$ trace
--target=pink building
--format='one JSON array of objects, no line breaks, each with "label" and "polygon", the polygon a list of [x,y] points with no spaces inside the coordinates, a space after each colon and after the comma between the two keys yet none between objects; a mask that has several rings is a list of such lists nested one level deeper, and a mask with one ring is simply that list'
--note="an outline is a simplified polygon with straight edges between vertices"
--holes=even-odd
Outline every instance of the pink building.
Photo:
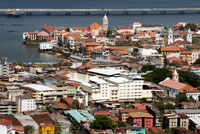
[{"label": "pink building", "polygon": [[146,128],[153,127],[153,116],[151,114],[144,112],[131,112],[133,113],[129,113],[129,117],[128,122],[130,124],[136,124],[141,127]]}]

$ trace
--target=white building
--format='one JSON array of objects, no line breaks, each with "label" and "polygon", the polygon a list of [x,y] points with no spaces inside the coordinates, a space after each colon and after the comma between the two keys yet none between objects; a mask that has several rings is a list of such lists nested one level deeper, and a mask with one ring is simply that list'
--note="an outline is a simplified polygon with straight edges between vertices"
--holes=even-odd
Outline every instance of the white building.
[{"label": "white building", "polygon": [[20,114],[26,111],[35,111],[36,109],[36,100],[33,98],[22,96],[17,96],[16,100],[18,112],[18,114]]},{"label": "white building", "polygon": [[139,54],[142,55],[140,56],[145,58],[151,56],[152,56],[159,53],[157,52],[159,51],[152,49],[139,48]]},{"label": "white building", "polygon": [[2,60],[0,62],[0,75],[8,76],[9,74],[9,65],[7,61],[7,57],[2,57]]},{"label": "white building", "polygon": [[116,38],[103,37],[99,37],[97,36],[96,38],[96,42],[100,42],[99,43],[103,42],[110,45],[115,45],[116,41]]},{"label": "white building", "polygon": [[144,81],[141,77],[130,75],[129,73],[125,73],[124,70],[117,70],[112,68],[108,69],[104,69],[103,68],[99,69],[92,69],[88,70],[91,76],[89,77],[89,81],[87,82],[82,82],[81,85],[81,89],[86,92],[87,92],[92,95],[89,98],[90,101],[122,101],[120,102],[127,101],[134,101],[139,99],[146,98],[149,100],[152,98],[152,94],[151,90],[147,90],[143,89],[143,85]]},{"label": "white building", "polygon": [[0,133],[3,134],[15,134],[15,132],[16,131],[12,130],[12,121],[4,119],[0,119]]},{"label": "white building", "polygon": [[44,85],[34,84],[26,84],[21,87],[29,91],[29,93],[31,93],[34,99],[35,97],[36,101],[36,104],[42,104],[47,102],[59,100],[62,97],[67,97],[67,90],[64,88],[60,88],[54,89]]},{"label": "white building", "polygon": [[192,63],[193,63],[198,59],[200,58],[200,50],[192,50]]},{"label": "white building", "polygon": [[159,25],[155,26],[146,26],[144,25],[142,26],[138,27],[140,26],[136,27],[135,33],[136,31],[136,33],[143,32],[160,32],[164,30],[164,27]]},{"label": "white building", "polygon": [[39,43],[39,50],[42,51],[49,50],[53,49],[53,45],[54,47],[53,43],[49,42],[41,42],[43,43]]},{"label": "white building", "polygon": [[200,109],[176,109],[175,112],[178,113],[182,113],[186,115],[190,118],[200,118]]},{"label": "white building", "polygon": [[142,25],[140,22],[136,21],[132,21],[132,25],[133,33],[137,32],[136,31],[136,28],[143,26]]}]

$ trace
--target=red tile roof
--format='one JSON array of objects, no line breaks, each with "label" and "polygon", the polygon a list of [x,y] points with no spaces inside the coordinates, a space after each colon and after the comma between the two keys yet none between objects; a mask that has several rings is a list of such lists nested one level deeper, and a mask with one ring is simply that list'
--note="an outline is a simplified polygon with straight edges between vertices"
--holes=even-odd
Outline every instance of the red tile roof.
[{"label": "red tile roof", "polygon": [[7,125],[11,124],[12,122],[12,121],[5,119],[0,119],[0,124]]},{"label": "red tile roof", "polygon": [[43,29],[49,32],[54,32],[54,29],[58,27],[54,26],[49,26],[45,24],[43,26],[42,24],[42,29]]},{"label": "red tile roof", "polygon": [[99,29],[103,27],[99,24],[95,22],[96,23],[94,23],[90,25],[90,29]]},{"label": "red tile roof", "polygon": [[119,121],[119,118],[117,117],[109,117],[112,121],[117,122]]},{"label": "red tile roof", "polygon": [[119,110],[121,113],[125,113],[138,112],[148,112],[144,109],[121,109]]},{"label": "red tile roof", "polygon": [[40,114],[38,115],[34,115],[30,116],[33,118],[33,121],[34,119],[39,126],[41,123],[49,124],[53,124],[53,121],[48,114]]},{"label": "red tile roof", "polygon": [[153,117],[150,113],[144,112],[131,112],[130,114],[129,112],[129,117],[136,118],[140,117],[153,118]]},{"label": "red tile roof", "polygon": [[54,37],[48,37],[47,40],[54,40]]},{"label": "red tile roof", "polygon": [[183,92],[185,90],[186,91],[190,91],[195,89],[191,86],[183,83],[177,82],[176,81],[169,79],[167,79],[159,83],[159,85],[167,87],[174,89],[179,90],[179,92]]},{"label": "red tile roof", "polygon": [[118,29],[133,29],[132,26],[119,26]]},{"label": "red tile roof", "polygon": [[81,85],[78,83],[74,82],[70,82],[66,84],[73,86],[78,87]]},{"label": "red tile roof", "polygon": [[183,50],[183,48],[177,47],[161,47],[161,51],[179,51]]},{"label": "red tile roof", "polygon": [[108,116],[112,114],[108,111],[95,111],[95,115],[97,116],[101,115],[105,115]]},{"label": "red tile roof", "polygon": [[71,105],[73,103],[74,99],[69,97],[62,97],[60,100],[60,102],[67,103],[65,104]]},{"label": "red tile roof", "polygon": [[56,105],[60,108],[64,110],[66,110],[68,108],[66,104],[61,102],[51,102]]},{"label": "red tile roof", "polygon": [[14,130],[19,131],[24,131],[24,127],[23,126],[19,121],[16,117],[15,119],[15,116],[11,114],[9,115],[4,115],[0,116],[0,119],[4,119],[12,121],[12,126]]}]

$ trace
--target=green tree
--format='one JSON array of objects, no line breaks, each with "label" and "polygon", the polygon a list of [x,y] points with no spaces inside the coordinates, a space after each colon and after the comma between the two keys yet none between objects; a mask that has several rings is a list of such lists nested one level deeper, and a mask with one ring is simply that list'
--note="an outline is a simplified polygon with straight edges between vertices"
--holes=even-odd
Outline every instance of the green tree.
[{"label": "green tree", "polygon": [[53,122],[55,129],[55,134],[61,134],[61,129],[60,125],[57,120],[54,120]]},{"label": "green tree", "polygon": [[91,128],[94,129],[102,129],[104,130],[109,129],[113,129],[111,128],[115,127],[115,125],[112,121],[111,119],[106,116],[96,116],[96,120],[91,124]]},{"label": "green tree", "polygon": [[172,103],[168,103],[165,105],[165,109],[175,109],[175,107]]},{"label": "green tree", "polygon": [[200,58],[196,60],[193,64],[195,65],[199,65],[200,63]]},{"label": "green tree", "polygon": [[29,125],[28,125],[24,127],[24,134],[33,134],[35,130],[33,126]]},{"label": "green tree", "polygon": [[179,75],[179,81],[183,83],[188,84],[194,87],[200,86],[200,82],[197,78],[193,76],[191,72],[185,71],[178,71]]},{"label": "green tree", "polygon": [[165,110],[165,106],[163,102],[154,102],[153,105],[162,112],[166,111]]},{"label": "green tree", "polygon": [[112,37],[113,32],[112,31],[110,28],[106,33],[106,37]]},{"label": "green tree", "polygon": [[160,82],[167,78],[168,77],[172,78],[172,73],[169,69],[163,68],[156,68],[153,70],[154,71],[145,75],[144,76],[145,80],[148,81],[155,82],[153,83],[159,84],[159,82]]},{"label": "green tree", "polygon": [[146,98],[142,98],[141,101],[143,103],[147,103],[148,102]]},{"label": "green tree", "polygon": [[200,42],[198,38],[193,38],[192,41],[193,44],[200,44]]},{"label": "green tree", "polygon": [[185,27],[185,29],[189,29],[189,27],[191,31],[196,31],[197,29],[197,25],[196,25],[192,23],[188,23]]},{"label": "green tree", "polygon": [[66,29],[66,32],[70,32],[70,28],[68,26]]},{"label": "green tree", "polygon": [[187,97],[185,94],[177,94],[176,97],[176,99],[178,103],[183,102],[188,102],[188,98]]},{"label": "green tree", "polygon": [[155,66],[151,65],[144,65],[142,68],[142,72],[151,71],[153,71],[155,68]]},{"label": "green tree", "polygon": [[124,122],[118,121],[117,123],[117,127],[125,127],[126,125],[126,123]]},{"label": "green tree", "polygon": [[79,125],[74,121],[72,121],[70,127],[70,132],[72,132],[74,134],[79,134]]},{"label": "green tree", "polygon": [[79,101],[78,100],[74,100],[70,106],[68,107],[71,109],[79,109]]}]

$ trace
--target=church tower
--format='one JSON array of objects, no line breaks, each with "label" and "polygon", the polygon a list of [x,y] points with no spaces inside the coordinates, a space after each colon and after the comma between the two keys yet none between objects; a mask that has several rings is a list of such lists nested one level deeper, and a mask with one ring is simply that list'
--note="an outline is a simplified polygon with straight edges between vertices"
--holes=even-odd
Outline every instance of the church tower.
[{"label": "church tower", "polygon": [[168,32],[168,45],[172,44],[173,42],[173,32],[171,28],[170,28]]},{"label": "church tower", "polygon": [[178,75],[176,68],[173,73],[172,80],[179,82],[179,73]]},{"label": "church tower", "polygon": [[191,43],[192,43],[192,33],[189,27],[187,34],[186,40]]},{"label": "church tower", "polygon": [[105,14],[103,18],[103,30],[106,31],[108,30],[108,18],[106,14]]}]

